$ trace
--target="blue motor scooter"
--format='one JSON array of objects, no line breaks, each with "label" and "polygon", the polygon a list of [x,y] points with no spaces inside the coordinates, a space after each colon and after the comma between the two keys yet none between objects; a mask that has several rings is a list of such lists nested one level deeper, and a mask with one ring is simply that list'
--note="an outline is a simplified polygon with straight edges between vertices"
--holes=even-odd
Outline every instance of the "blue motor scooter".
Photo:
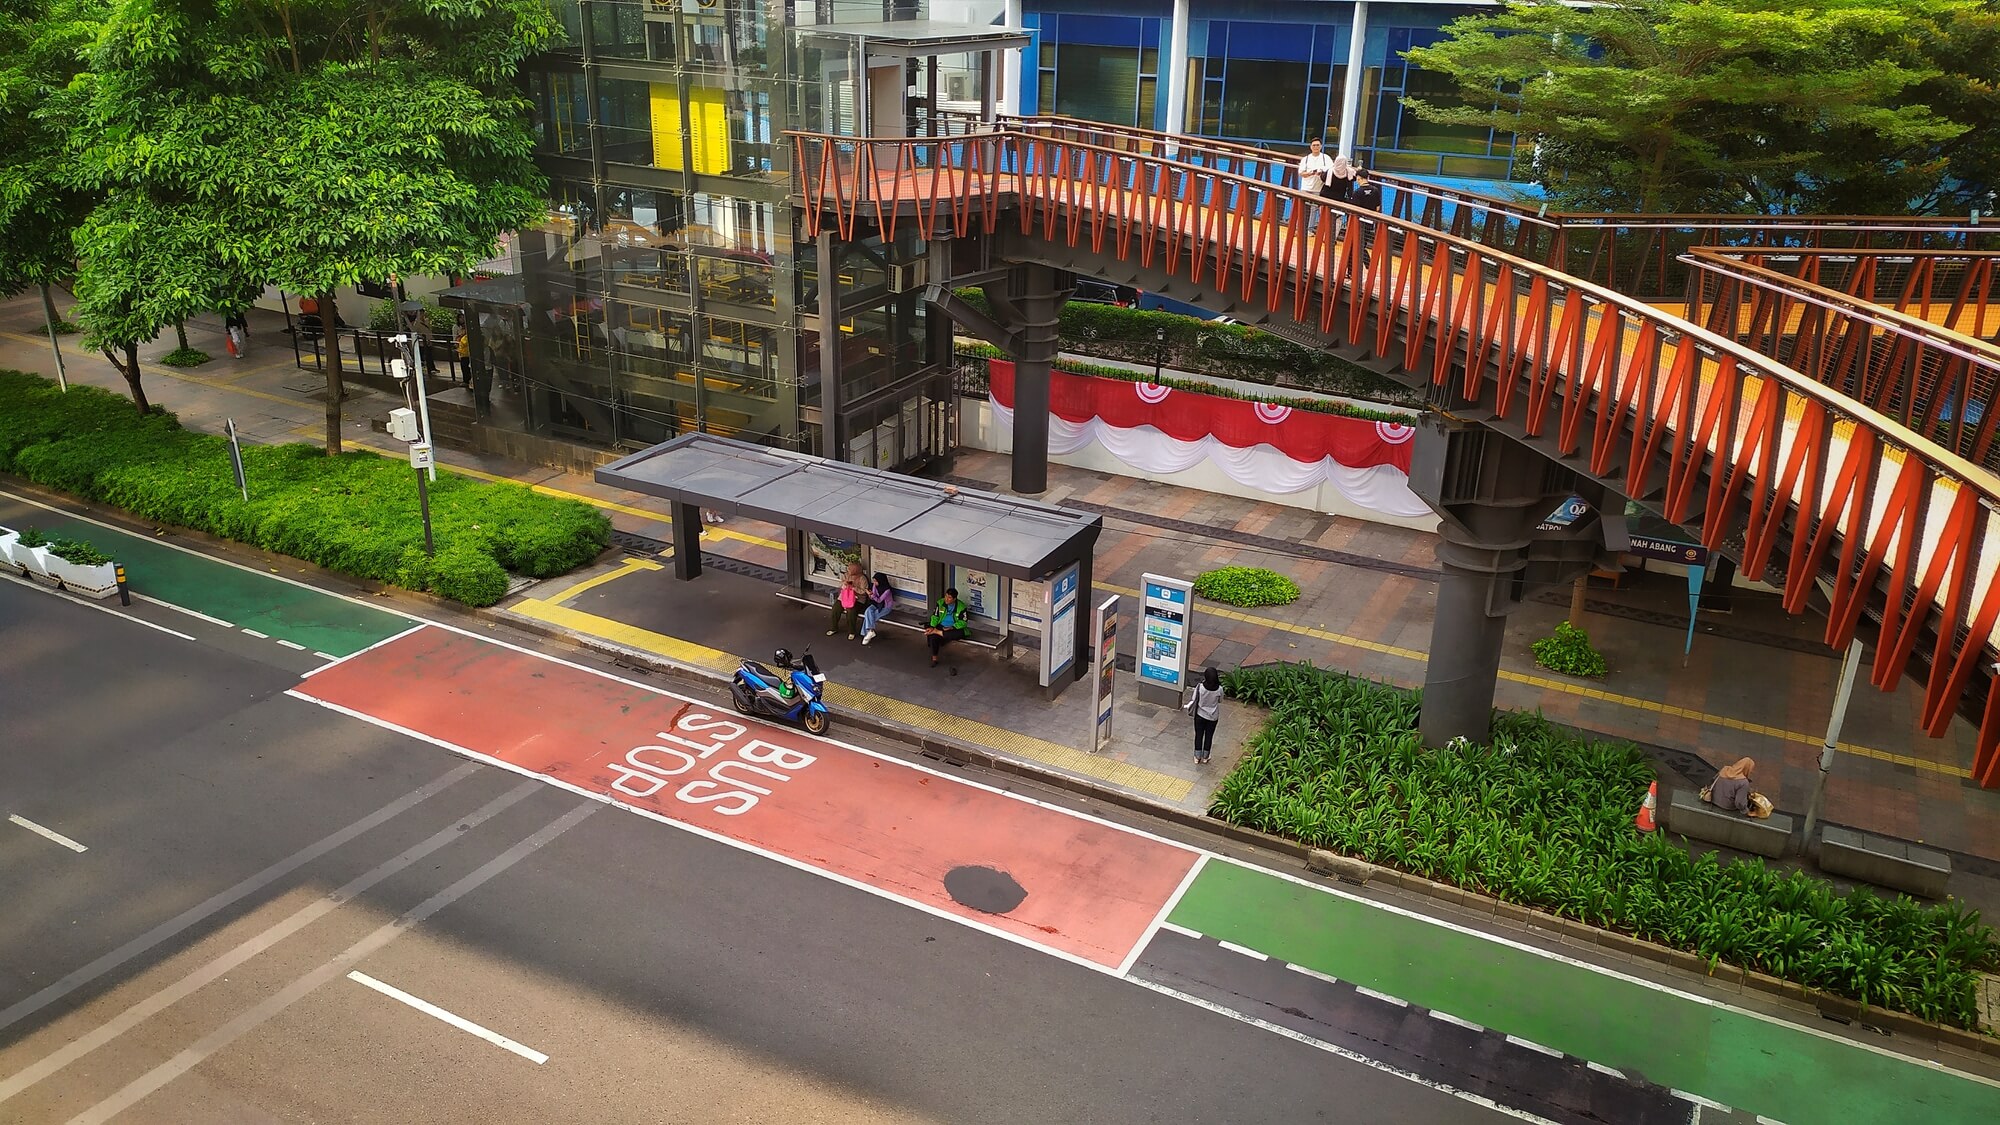
[{"label": "blue motor scooter", "polygon": [[808,649],[795,660],[789,650],[780,648],[773,654],[777,671],[753,660],[743,660],[731,683],[732,703],[741,714],[765,716],[800,724],[811,734],[824,734],[830,726],[830,714],[822,700],[826,678],[821,672]]}]

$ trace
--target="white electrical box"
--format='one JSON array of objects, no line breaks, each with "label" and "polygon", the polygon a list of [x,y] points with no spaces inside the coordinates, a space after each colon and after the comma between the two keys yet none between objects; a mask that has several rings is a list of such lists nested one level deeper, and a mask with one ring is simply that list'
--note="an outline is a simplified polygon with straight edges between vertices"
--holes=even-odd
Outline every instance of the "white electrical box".
[{"label": "white electrical box", "polygon": [[393,438],[406,442],[416,442],[422,436],[416,412],[408,408],[396,408],[389,413],[387,421],[387,433]]},{"label": "white electrical box", "polygon": [[410,462],[413,468],[420,470],[428,469],[434,466],[433,446],[428,443],[416,442],[409,446]]}]

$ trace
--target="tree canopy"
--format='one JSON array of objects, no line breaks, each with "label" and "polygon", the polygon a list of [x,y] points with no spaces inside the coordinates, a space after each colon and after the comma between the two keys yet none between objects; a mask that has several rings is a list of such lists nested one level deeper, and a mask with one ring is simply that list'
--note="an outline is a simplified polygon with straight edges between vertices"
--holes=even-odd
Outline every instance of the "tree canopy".
[{"label": "tree canopy", "polygon": [[68,276],[74,266],[70,235],[93,203],[93,196],[69,183],[65,177],[64,132],[58,123],[42,111],[48,100],[67,85],[83,64],[83,53],[97,27],[87,6],[71,0],[0,0],[0,295],[12,295],[32,286],[46,286]]},{"label": "tree canopy", "polygon": [[[221,310],[269,284],[328,300],[336,289],[395,276],[464,272],[493,253],[498,237],[544,213],[543,182],[533,163],[527,104],[513,83],[521,61],[550,42],[558,27],[543,0],[114,0],[85,72],[63,96],[77,181],[106,194],[105,214],[80,232],[81,289],[97,296],[97,322],[118,335],[156,331],[195,312]],[[339,449],[339,354],[329,347],[328,447]],[[136,223],[179,253],[162,254],[126,236]]]},{"label": "tree canopy", "polygon": [[1585,8],[1538,0],[1451,22],[1439,43],[1407,52],[1411,64],[1449,76],[1461,89],[1457,104],[1411,100],[1413,111],[1432,122],[1489,127],[1517,134],[1537,175],[1560,206],[1603,211],[1900,212],[1963,205],[2000,185],[2000,108],[1993,81],[2000,68],[2000,9],[1990,0],[1608,0]]}]

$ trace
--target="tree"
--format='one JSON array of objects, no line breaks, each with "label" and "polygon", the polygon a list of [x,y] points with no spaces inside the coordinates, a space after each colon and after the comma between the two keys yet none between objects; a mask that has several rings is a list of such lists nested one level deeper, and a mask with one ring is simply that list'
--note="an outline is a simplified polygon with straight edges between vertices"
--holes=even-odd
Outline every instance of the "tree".
[{"label": "tree", "polygon": [[[513,84],[521,61],[550,42],[558,26],[544,0],[324,0],[304,5],[285,0],[117,0],[85,81],[77,91],[75,146],[101,184],[141,192],[160,220],[183,224],[163,240],[188,248],[207,238],[198,275],[234,271],[255,287],[271,284],[319,299],[330,339],[337,289],[392,276],[464,272],[493,254],[499,235],[545,215],[544,185],[533,163],[527,103]],[[327,450],[341,451],[342,360],[337,342],[327,349]],[[135,290],[136,308],[160,310]]]},{"label": "tree", "polygon": [[1933,155],[1985,122],[1951,120],[1918,99],[1918,93],[1945,73],[1921,46],[1935,29],[1982,5],[1975,0],[1614,0],[1583,8],[1541,0],[1514,4],[1499,14],[1456,19],[1436,45],[1406,52],[1409,63],[1447,75],[1461,87],[1460,104],[1411,100],[1412,110],[1429,121],[1511,130],[1534,149],[1534,169],[1559,205],[1607,211],[1797,211],[1858,177],[1892,172],[1870,210],[1904,210],[1910,201],[1885,185],[1935,182],[1945,171]]},{"label": "tree", "polygon": [[41,109],[83,66],[84,50],[97,31],[93,11],[69,0],[0,0],[0,295],[11,296],[30,287],[40,288],[46,315],[52,327],[60,321],[50,289],[75,268],[70,235],[91,207],[93,196],[68,182],[63,129]]}]

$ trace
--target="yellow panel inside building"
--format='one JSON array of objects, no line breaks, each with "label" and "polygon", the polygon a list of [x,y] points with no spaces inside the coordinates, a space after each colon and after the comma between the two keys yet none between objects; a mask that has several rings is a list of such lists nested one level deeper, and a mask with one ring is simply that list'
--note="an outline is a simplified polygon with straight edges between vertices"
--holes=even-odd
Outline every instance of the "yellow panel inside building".
[{"label": "yellow panel inside building", "polygon": [[720,175],[729,172],[728,125],[724,91],[718,88],[695,86],[689,88],[685,124],[678,89],[674,84],[652,83],[650,88],[655,167],[686,171],[682,138],[684,132],[691,133],[694,173]]}]

